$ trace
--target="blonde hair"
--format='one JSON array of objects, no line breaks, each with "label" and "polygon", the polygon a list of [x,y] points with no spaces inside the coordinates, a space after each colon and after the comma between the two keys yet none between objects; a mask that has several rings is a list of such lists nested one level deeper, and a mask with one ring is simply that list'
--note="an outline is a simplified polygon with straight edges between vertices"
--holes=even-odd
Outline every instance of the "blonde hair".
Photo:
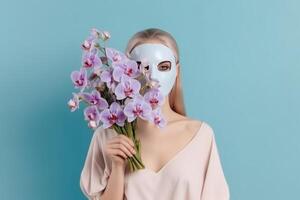
[{"label": "blonde hair", "polygon": [[150,40],[156,40],[172,49],[175,51],[176,63],[177,65],[178,63],[178,74],[176,78],[176,80],[172,89],[170,93],[169,94],[169,103],[172,110],[181,115],[186,116],[186,112],[185,109],[182,89],[180,72],[179,53],[177,42],[171,34],[163,30],[156,28],[149,28],[140,31],[134,34],[130,39],[127,45],[125,52],[125,54],[129,57],[132,50],[138,45],[146,42]]}]

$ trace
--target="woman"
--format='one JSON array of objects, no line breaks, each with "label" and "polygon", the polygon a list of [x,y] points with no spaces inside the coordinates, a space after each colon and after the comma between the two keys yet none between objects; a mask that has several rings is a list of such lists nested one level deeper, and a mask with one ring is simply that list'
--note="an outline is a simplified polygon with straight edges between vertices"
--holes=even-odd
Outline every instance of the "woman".
[{"label": "woman", "polygon": [[150,78],[159,81],[161,91],[165,98],[162,108],[162,113],[167,122],[165,128],[158,128],[150,122],[138,118],[136,134],[141,143],[141,155],[145,168],[134,172],[128,171],[126,158],[134,154],[133,143],[129,138],[123,135],[119,135],[111,129],[104,129],[100,127],[94,132],[80,178],[80,188],[88,199],[119,200],[125,199],[135,200],[229,200],[229,189],[222,168],[212,127],[208,123],[190,118],[186,116],[181,89],[180,74],[179,52],[175,39],[167,32],[160,29],[151,28],[136,33],[130,40],[126,49],[127,56],[136,61],[145,71],[150,73]]}]

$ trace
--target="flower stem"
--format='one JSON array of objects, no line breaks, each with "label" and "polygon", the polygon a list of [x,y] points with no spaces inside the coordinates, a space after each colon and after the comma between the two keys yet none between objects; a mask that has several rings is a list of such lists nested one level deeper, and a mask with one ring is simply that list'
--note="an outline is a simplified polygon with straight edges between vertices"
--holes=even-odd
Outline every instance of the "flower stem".
[{"label": "flower stem", "polygon": [[124,126],[119,126],[114,124],[112,127],[118,134],[123,134],[127,136],[131,139],[133,140],[135,149],[136,150],[136,154],[133,155],[133,157],[128,157],[128,162],[131,172],[135,171],[139,169],[144,169],[145,167],[142,161],[140,153],[140,142],[136,137],[134,129],[135,123],[130,123],[126,121]]}]

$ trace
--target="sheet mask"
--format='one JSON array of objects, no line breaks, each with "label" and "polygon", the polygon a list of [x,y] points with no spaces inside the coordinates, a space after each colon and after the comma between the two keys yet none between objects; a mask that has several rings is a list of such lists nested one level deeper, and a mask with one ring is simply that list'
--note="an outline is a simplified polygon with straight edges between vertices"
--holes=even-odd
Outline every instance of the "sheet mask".
[{"label": "sheet mask", "polygon": [[[158,81],[160,86],[159,89],[164,96],[167,96],[170,92],[175,82],[176,78],[177,71],[176,64],[176,58],[172,50],[168,47],[162,44],[154,43],[144,43],[137,46],[131,51],[130,55],[130,59],[141,62],[141,66],[146,67],[144,66],[149,66],[150,75],[150,79]],[[164,61],[170,61],[171,65],[171,69],[163,71],[158,70],[158,64]]]}]

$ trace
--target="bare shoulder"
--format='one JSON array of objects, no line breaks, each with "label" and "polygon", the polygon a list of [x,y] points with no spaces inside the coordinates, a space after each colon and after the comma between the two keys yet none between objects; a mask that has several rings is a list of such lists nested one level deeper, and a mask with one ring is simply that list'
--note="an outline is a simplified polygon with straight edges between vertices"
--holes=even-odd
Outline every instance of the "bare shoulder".
[{"label": "bare shoulder", "polygon": [[196,119],[189,117],[185,117],[182,119],[185,123],[185,129],[193,132],[194,131],[201,129],[199,128],[203,129],[203,136],[204,134],[206,138],[210,140],[214,138],[214,130],[212,126],[209,122],[202,120]]},{"label": "bare shoulder", "polygon": [[205,126],[205,122],[202,120],[196,119],[186,116],[181,116],[177,121],[178,125],[180,125],[183,129],[193,133],[200,129],[201,128],[203,127],[201,126]]},{"label": "bare shoulder", "polygon": [[189,117],[186,117],[185,122],[186,120],[186,128],[189,130],[197,130],[201,128],[204,124],[204,121],[198,119],[194,119]]}]

